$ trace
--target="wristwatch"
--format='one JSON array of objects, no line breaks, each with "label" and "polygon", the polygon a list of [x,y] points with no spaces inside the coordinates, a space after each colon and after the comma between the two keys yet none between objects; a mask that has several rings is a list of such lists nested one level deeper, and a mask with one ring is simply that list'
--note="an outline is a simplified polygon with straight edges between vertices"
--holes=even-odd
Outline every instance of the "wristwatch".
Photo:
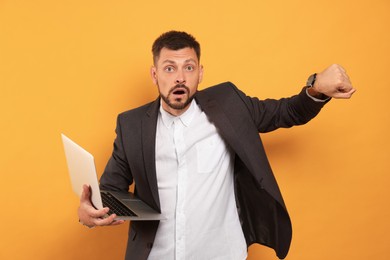
[{"label": "wristwatch", "polygon": [[[310,76],[309,77],[307,81],[306,86],[305,86],[307,90],[313,87],[316,80],[317,74],[315,73]],[[326,95],[321,93],[317,94],[319,95],[313,96],[314,97],[322,101],[326,101],[330,99],[331,98]]]},{"label": "wristwatch", "polygon": [[308,79],[306,85],[306,87],[311,88],[309,87],[313,87],[316,80],[317,73],[315,73],[311,75]]}]

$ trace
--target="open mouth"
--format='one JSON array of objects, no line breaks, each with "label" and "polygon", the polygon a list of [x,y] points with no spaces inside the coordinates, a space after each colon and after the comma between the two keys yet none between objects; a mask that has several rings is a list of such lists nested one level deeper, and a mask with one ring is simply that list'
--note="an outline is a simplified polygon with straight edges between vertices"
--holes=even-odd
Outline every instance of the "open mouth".
[{"label": "open mouth", "polygon": [[171,94],[175,96],[181,96],[189,93],[189,90],[187,86],[183,85],[177,85],[171,90]]},{"label": "open mouth", "polygon": [[186,91],[183,89],[178,89],[172,92],[174,95],[182,95],[186,94]]}]

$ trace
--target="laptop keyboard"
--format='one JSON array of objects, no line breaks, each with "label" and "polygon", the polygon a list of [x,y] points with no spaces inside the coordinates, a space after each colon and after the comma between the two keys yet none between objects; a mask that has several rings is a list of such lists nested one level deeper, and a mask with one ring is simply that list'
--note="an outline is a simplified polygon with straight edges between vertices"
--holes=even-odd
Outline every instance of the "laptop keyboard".
[{"label": "laptop keyboard", "polygon": [[115,213],[118,216],[137,216],[135,213],[126,207],[113,196],[110,194],[105,192],[101,192],[101,196],[103,204],[104,207],[108,207],[110,209],[108,213],[110,215]]}]

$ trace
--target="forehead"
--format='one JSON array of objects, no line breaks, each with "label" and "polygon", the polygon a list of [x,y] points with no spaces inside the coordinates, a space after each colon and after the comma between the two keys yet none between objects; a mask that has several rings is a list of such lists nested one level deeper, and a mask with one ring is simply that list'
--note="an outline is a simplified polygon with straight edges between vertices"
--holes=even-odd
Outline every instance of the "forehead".
[{"label": "forehead", "polygon": [[172,50],[165,47],[161,49],[159,57],[157,61],[158,64],[162,64],[167,62],[172,63],[176,63],[187,62],[185,61],[191,62],[191,61],[197,64],[198,64],[198,59],[196,53],[194,49],[188,47],[177,50]]}]

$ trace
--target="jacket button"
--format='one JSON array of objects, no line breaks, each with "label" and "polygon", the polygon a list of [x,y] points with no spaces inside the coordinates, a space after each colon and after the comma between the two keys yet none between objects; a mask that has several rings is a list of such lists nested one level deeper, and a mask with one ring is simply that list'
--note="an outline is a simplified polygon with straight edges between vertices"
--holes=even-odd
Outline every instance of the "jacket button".
[{"label": "jacket button", "polygon": [[153,243],[147,243],[147,248],[150,249],[153,247]]}]

